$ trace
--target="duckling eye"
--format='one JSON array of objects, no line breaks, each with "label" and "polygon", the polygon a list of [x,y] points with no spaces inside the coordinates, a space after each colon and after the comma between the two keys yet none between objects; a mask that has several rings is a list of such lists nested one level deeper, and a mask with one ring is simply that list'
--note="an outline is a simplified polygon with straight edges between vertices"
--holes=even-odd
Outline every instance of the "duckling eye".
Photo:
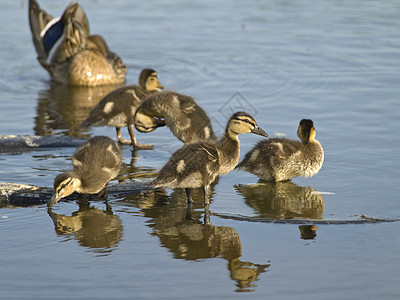
[{"label": "duckling eye", "polygon": [[249,120],[248,119],[244,119],[243,121],[253,126],[254,127],[256,127],[256,124],[255,124]]}]

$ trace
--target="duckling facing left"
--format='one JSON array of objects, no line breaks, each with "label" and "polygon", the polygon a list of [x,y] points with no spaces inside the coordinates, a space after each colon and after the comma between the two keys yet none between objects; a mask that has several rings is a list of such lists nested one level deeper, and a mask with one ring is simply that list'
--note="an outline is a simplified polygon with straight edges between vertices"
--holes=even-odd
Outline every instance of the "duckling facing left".
[{"label": "duckling facing left", "polygon": [[150,132],[156,129],[160,119],[164,120],[166,126],[168,126],[174,135],[180,140],[186,144],[202,141],[218,141],[212,128],[211,122],[205,111],[198,105],[192,97],[174,92],[166,91],[149,96],[140,106],[136,111],[135,120],[135,128],[141,132]]},{"label": "duckling facing left", "polygon": [[233,170],[239,161],[240,149],[238,134],[253,133],[267,137],[269,136],[259,127],[252,116],[244,112],[237,112],[229,120],[223,137],[217,143],[207,142],[199,142],[185,145],[174,153],[170,159],[166,164],[159,172],[156,178],[149,185],[154,188],[162,187],[171,188],[185,188],[188,203],[192,202],[190,191],[191,188],[203,187],[204,195],[204,204],[209,205],[209,197],[208,192],[210,184],[214,181],[217,176],[228,173]]},{"label": "duckling facing left", "polygon": [[111,139],[105,136],[97,136],[90,139],[77,149],[72,158],[73,170],[59,175],[54,179],[54,192],[52,197],[48,203],[48,207],[52,207],[61,199],[75,192],[86,194],[96,194],[104,191],[108,182],[117,176],[120,171],[122,163],[122,152],[117,143]]},{"label": "duckling facing left", "polygon": [[74,86],[95,86],[111,84],[120,84],[124,83],[127,69],[122,60],[118,55],[110,51],[105,41],[101,36],[95,35],[90,35],[89,25],[87,17],[83,9],[78,3],[74,1],[69,4],[61,17],[54,18],[45,11],[41,9],[36,0],[29,0],[29,18],[33,41],[38,56],[38,60],[43,67],[48,71],[53,81]]},{"label": "duckling facing left", "polygon": [[252,173],[257,176],[262,180],[267,181],[284,181],[299,176],[310,177],[318,173],[322,166],[324,158],[324,152],[320,143],[315,139],[316,131],[312,120],[304,119],[300,121],[297,134],[302,142],[281,138],[273,138],[259,142],[252,150],[248,152],[240,163],[236,168]]},{"label": "duckling facing left", "polygon": [[[136,110],[145,98],[153,93],[159,91],[163,88],[158,79],[157,72],[152,69],[143,69],[139,76],[139,85],[129,85],[114,90],[108,94],[91,110],[87,119],[82,122],[81,127],[98,126],[111,126],[116,127],[117,137],[118,141],[123,144],[130,144],[139,149],[152,149],[154,145],[143,144],[139,144],[136,139],[133,129],[134,117]],[[131,140],[123,140],[120,128],[128,125],[128,130]],[[165,124],[161,121],[154,125],[157,126],[162,126]]]}]

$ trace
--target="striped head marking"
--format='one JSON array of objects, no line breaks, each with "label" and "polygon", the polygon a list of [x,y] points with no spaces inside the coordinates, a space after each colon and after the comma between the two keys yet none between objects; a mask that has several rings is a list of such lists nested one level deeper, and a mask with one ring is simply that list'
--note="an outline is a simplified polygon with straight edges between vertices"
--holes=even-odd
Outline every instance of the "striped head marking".
[{"label": "striped head marking", "polygon": [[157,128],[156,119],[143,113],[142,113],[139,108],[136,112],[134,120],[134,124],[136,129],[140,132],[146,133],[149,132],[153,131]]},{"label": "striped head marking", "polygon": [[52,198],[48,201],[48,206],[49,208],[55,205],[60,199],[65,197],[71,194],[78,189],[81,184],[80,180],[72,175],[69,171],[68,173],[64,173],[57,176],[54,181],[54,190]]},{"label": "striped head marking", "polygon": [[250,115],[244,112],[237,112],[229,120],[227,128],[228,132],[235,134],[235,135],[240,134],[248,133],[252,133],[268,137],[268,134],[262,129],[258,126],[254,118]]}]

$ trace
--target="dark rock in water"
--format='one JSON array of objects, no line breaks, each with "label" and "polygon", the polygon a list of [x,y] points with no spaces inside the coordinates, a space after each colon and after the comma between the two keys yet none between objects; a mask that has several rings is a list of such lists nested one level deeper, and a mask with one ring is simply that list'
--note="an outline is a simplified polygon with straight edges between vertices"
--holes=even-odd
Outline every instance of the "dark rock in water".
[{"label": "dark rock in water", "polygon": [[[31,185],[14,183],[4,183],[0,182],[0,208],[11,206],[23,207],[43,204],[48,202],[52,195],[54,189],[47,187],[40,187]],[[111,185],[107,187],[107,195],[116,196],[142,192],[149,189],[144,183],[124,183],[122,184]],[[77,199],[81,196],[77,192],[67,197],[67,199]]]},{"label": "dark rock in water", "polygon": [[87,140],[81,139],[73,138],[66,136],[38,136],[20,135],[22,136],[14,135],[0,135],[0,152],[11,152],[28,150],[38,148],[64,147],[77,147]]},{"label": "dark rock in water", "polygon": [[52,189],[43,187],[39,187],[25,184],[11,183],[0,183],[0,207],[11,205],[16,206],[25,206],[36,205],[46,203],[52,194]]}]

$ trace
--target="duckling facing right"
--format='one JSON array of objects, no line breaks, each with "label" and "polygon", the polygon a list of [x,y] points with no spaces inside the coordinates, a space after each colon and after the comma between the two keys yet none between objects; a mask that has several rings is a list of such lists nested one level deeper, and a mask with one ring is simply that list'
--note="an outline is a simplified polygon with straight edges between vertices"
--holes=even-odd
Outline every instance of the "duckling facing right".
[{"label": "duckling facing right", "polygon": [[244,158],[236,168],[250,172],[257,176],[262,180],[269,181],[284,181],[299,176],[310,177],[318,173],[322,166],[324,158],[324,152],[320,143],[315,139],[316,131],[313,125],[313,121],[308,119],[304,119],[300,121],[297,134],[301,142],[296,141],[283,138],[273,138],[259,142],[251,151],[246,154]]},{"label": "duckling facing right", "polygon": [[74,86],[95,86],[113,84],[120,84],[124,83],[127,69],[121,58],[115,53],[110,51],[105,41],[101,36],[95,35],[90,35],[88,19],[83,9],[78,3],[74,1],[69,4],[60,18],[54,18],[40,7],[36,0],[29,0],[29,20],[34,44],[40,64],[48,71],[53,81]]},{"label": "duckling facing right", "polygon": [[[88,117],[81,123],[80,127],[83,128],[91,126],[112,126],[116,128],[117,138],[120,143],[132,145],[136,148],[145,149],[152,149],[154,145],[142,144],[138,143],[134,134],[133,127],[134,117],[136,110],[145,98],[153,93],[159,91],[163,88],[158,79],[157,72],[152,69],[143,69],[139,76],[139,85],[128,85],[114,90],[105,96],[90,112]],[[130,140],[123,139],[120,128],[128,125],[128,131],[130,136]],[[155,127],[165,125],[161,121],[154,125]]]},{"label": "duckling facing right", "polygon": [[156,178],[148,185],[153,188],[163,187],[172,188],[185,188],[188,203],[192,202],[190,192],[190,188],[194,188],[203,187],[204,195],[204,204],[209,205],[209,197],[208,192],[210,184],[214,181],[217,176],[228,173],[233,170],[239,161],[240,149],[239,134],[252,133],[268,137],[267,133],[258,126],[254,118],[250,115],[244,112],[236,112],[229,120],[223,137],[217,143],[207,142],[199,142],[185,145],[174,153],[170,159],[166,164],[159,172]]},{"label": "duckling facing right", "polygon": [[218,141],[212,128],[211,122],[205,111],[198,105],[192,97],[174,92],[166,91],[149,96],[140,106],[136,111],[135,120],[135,128],[141,132],[150,132],[156,129],[160,119],[164,119],[165,125],[167,125],[175,136],[180,140],[186,144],[202,141]]},{"label": "duckling facing right", "polygon": [[73,170],[59,175],[54,179],[54,192],[52,197],[47,204],[49,208],[55,205],[61,199],[75,192],[86,194],[95,194],[105,191],[105,188],[109,181],[116,177],[120,171],[122,163],[122,152],[117,143],[108,137],[104,136],[97,136],[90,139],[77,149],[72,158]]}]

